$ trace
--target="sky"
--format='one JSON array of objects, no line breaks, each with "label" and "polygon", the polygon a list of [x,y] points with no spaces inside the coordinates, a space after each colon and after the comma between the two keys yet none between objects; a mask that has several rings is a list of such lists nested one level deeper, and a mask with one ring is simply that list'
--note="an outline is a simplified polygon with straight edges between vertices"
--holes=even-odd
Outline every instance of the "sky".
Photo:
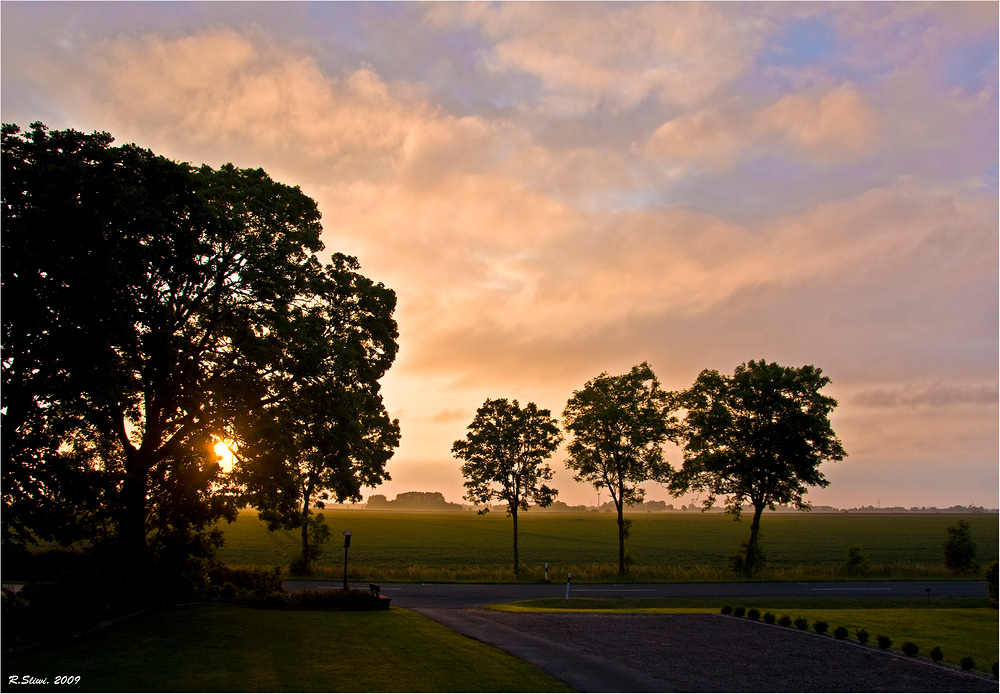
[{"label": "sky", "polygon": [[[387,468],[393,480],[364,494],[441,490],[449,501],[462,501],[462,478],[451,450],[487,397],[533,402],[559,418],[571,394],[600,373],[621,374],[648,360],[665,390],[686,389],[704,368],[729,373],[749,359],[821,367],[839,404],[831,419],[849,457],[821,466],[831,486],[808,493],[813,505],[998,506],[998,294],[998,3],[585,3],[1,2],[0,114],[4,123],[105,132],[178,161],[263,168],[276,180],[301,187],[321,208],[326,249],[357,255],[364,274],[396,290],[400,356],[382,384],[386,407],[401,423],[402,443]],[[572,505],[597,503],[596,490],[571,478],[562,449],[551,460],[560,499]],[[656,483],[647,483],[647,498],[682,504]],[[678,466],[681,452],[668,446],[665,457]]]}]

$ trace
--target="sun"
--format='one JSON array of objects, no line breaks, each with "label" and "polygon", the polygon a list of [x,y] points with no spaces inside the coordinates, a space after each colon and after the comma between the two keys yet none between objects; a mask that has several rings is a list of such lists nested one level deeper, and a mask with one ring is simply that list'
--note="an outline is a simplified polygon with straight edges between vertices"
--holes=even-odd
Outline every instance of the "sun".
[{"label": "sun", "polygon": [[223,471],[228,473],[232,470],[234,461],[234,454],[223,440],[219,440],[214,447],[214,452],[222,458],[218,461]]}]

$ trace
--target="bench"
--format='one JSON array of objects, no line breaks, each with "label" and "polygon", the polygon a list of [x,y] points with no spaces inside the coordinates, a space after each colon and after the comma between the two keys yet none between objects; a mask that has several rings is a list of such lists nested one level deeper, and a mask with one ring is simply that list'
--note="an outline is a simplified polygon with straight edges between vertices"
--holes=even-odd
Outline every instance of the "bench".
[{"label": "bench", "polygon": [[376,600],[376,609],[383,610],[388,610],[392,599],[381,595],[381,588],[376,584],[370,582],[369,587],[371,596]]}]

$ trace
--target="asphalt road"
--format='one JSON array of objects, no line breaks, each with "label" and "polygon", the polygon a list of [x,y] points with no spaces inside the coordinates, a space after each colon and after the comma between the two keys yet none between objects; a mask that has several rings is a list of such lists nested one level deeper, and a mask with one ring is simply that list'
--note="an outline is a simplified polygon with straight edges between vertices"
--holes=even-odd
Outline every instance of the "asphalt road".
[{"label": "asphalt road", "polygon": [[[881,597],[930,597],[931,603],[935,597],[981,597],[986,595],[985,582],[979,581],[851,581],[847,582],[753,583],[633,584],[570,584],[570,595],[574,597],[622,597],[643,598],[666,597],[688,597],[728,599],[744,598],[805,597],[823,598],[838,597],[866,598]],[[549,597],[566,597],[566,584],[446,584],[380,583],[382,594],[391,598],[394,606],[411,609],[424,608],[465,609],[481,607],[489,604]],[[285,589],[291,591],[314,589],[340,589],[342,582],[285,581]],[[367,590],[368,584],[351,583],[352,588]]]}]

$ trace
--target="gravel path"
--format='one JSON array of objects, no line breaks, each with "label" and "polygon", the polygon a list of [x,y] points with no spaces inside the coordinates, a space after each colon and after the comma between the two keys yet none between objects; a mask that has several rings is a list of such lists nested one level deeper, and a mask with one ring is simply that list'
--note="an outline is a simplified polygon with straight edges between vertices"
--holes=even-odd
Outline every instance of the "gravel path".
[{"label": "gravel path", "polygon": [[681,691],[730,692],[998,692],[998,681],[979,677],[809,633],[718,615],[523,614],[475,611],[490,620],[590,653],[599,655],[675,685]]}]

